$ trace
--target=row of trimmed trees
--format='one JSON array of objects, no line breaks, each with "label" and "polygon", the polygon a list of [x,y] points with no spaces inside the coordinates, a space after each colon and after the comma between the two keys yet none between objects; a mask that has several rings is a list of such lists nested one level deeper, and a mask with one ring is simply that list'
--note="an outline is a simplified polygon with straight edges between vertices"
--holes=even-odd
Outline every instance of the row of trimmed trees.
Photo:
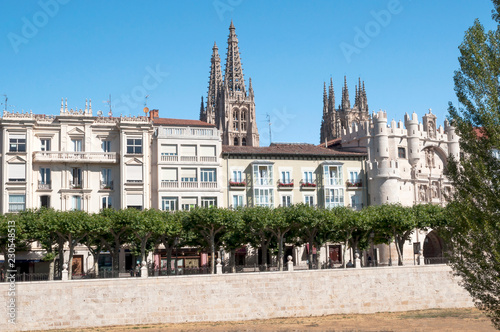
[{"label": "row of trimmed trees", "polygon": [[[395,242],[397,248],[399,265],[403,260],[403,245],[415,229],[438,228],[446,224],[446,209],[435,205],[419,205],[412,207],[393,205],[371,206],[357,212],[345,207],[339,207],[327,210],[300,204],[294,206],[277,208],[251,207],[235,210],[220,208],[196,208],[190,211],[166,212],[154,209],[141,211],[135,209],[119,210],[106,209],[97,214],[91,214],[81,211],[58,211],[50,209],[29,210],[13,215],[0,216],[0,234],[7,234],[8,220],[14,220],[16,227],[15,245],[17,252],[28,249],[30,243],[37,241],[46,252],[45,260],[50,262],[50,276],[54,274],[55,260],[59,257],[59,262],[64,262],[64,248],[69,249],[69,262],[71,262],[76,245],[86,245],[94,258],[96,272],[100,253],[107,250],[112,256],[113,270],[118,271],[119,251],[126,245],[144,260],[158,245],[163,244],[167,253],[167,273],[170,274],[172,250],[184,246],[192,246],[211,253],[211,270],[214,271],[216,252],[221,248],[230,253],[233,263],[236,250],[244,245],[249,244],[262,250],[263,264],[267,265],[268,250],[276,251],[278,267],[282,271],[284,243],[300,245],[305,244],[318,248],[328,242],[343,244],[344,252],[349,247],[355,250],[366,250],[371,240],[375,244]],[[0,250],[5,256],[8,252],[9,238],[0,236]],[[313,262],[312,250],[308,250],[310,269]],[[71,277],[71,263],[68,270]],[[5,260],[5,270],[9,260]]]}]

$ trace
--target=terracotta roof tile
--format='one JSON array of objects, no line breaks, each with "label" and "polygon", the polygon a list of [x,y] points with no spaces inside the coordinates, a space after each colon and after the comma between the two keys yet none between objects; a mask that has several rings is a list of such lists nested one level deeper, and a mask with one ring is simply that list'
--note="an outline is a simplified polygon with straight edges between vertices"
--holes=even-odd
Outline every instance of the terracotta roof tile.
[{"label": "terracotta roof tile", "polygon": [[222,146],[223,154],[240,155],[287,155],[320,156],[362,156],[366,155],[366,152],[354,151],[345,151],[342,149],[329,149],[312,144],[298,143],[273,143],[267,147],[236,146]]}]

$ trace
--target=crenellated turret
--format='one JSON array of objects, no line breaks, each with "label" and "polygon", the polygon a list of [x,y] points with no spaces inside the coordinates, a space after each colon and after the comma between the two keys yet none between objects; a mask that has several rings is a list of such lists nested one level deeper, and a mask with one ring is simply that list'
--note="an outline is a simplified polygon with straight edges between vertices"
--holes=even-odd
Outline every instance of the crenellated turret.
[{"label": "crenellated turret", "polygon": [[380,111],[375,115],[373,117],[373,126],[374,146],[377,146],[376,151],[374,151],[374,158],[379,161],[389,158],[389,148],[387,130],[387,115],[385,111]]},{"label": "crenellated turret", "polygon": [[410,165],[415,166],[420,159],[419,143],[420,139],[420,132],[419,128],[418,117],[414,111],[410,117],[406,112],[405,117],[405,125],[407,130],[408,142],[408,156]]},{"label": "crenellated turret", "polygon": [[459,158],[460,149],[459,142],[459,138],[457,134],[456,133],[456,128],[446,119],[444,123],[445,125],[444,129],[446,134],[447,134],[448,144],[448,151],[449,155],[450,155],[457,159]]}]

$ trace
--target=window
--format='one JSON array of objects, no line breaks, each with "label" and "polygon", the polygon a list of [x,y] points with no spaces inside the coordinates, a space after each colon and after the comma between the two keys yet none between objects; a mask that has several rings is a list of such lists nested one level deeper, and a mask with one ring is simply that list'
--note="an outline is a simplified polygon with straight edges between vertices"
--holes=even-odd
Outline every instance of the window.
[{"label": "window", "polygon": [[102,203],[101,206],[102,209],[111,208],[112,208],[112,197],[110,196],[103,196],[101,200]]},{"label": "window", "polygon": [[41,139],[41,151],[51,151],[51,140],[49,139]]},{"label": "window", "polygon": [[314,196],[312,195],[305,195],[304,198],[304,202],[305,204],[310,206],[314,206]]},{"label": "window", "polygon": [[177,182],[177,169],[175,168],[162,168],[161,171],[161,181],[164,182]]},{"label": "window", "polygon": [[216,170],[214,169],[201,169],[200,172],[201,182],[216,182]]},{"label": "window", "polygon": [[111,169],[107,169],[107,168],[101,170],[101,189],[112,189],[112,184]]},{"label": "window", "polygon": [[362,206],[361,205],[360,200],[360,196],[356,195],[352,195],[354,196],[351,196],[351,208],[355,210],[360,210]]},{"label": "window", "polygon": [[105,141],[102,141],[101,146],[103,152],[111,152],[111,141],[107,140],[103,140]]},{"label": "window", "polygon": [[257,206],[262,206],[273,207],[274,200],[273,197],[273,189],[254,189],[254,205]]},{"label": "window", "polygon": [[42,196],[40,196],[40,206],[43,208],[50,208],[50,196],[46,195]]},{"label": "window", "polygon": [[142,139],[140,138],[131,138],[127,139],[127,154],[142,154]]},{"label": "window", "polygon": [[342,166],[334,166],[326,165],[328,166],[324,166],[324,175],[326,180],[326,184],[329,185],[344,185],[342,178]]},{"label": "window", "polygon": [[404,147],[398,147],[398,157],[401,158],[406,158],[406,154],[405,149]]},{"label": "window", "polygon": [[9,147],[9,151],[12,152],[26,152],[26,135],[24,134],[13,134],[9,135],[9,143],[10,143]]},{"label": "window", "polygon": [[215,208],[217,205],[217,201],[216,197],[202,197],[201,200],[201,206],[206,208],[214,206]]},{"label": "window", "polygon": [[9,195],[9,212],[17,212],[25,210],[25,195],[23,194],[16,194],[14,195]]},{"label": "window", "polygon": [[26,181],[26,164],[22,163],[15,163],[11,164],[8,164],[8,181],[11,182],[22,182]]},{"label": "window", "polygon": [[[233,130],[235,131],[239,131],[238,110],[234,110],[233,113]],[[235,145],[237,145],[236,143]]]},{"label": "window", "polygon": [[233,208],[243,207],[244,206],[243,201],[243,195],[233,195],[232,197],[233,199],[232,198],[233,205],[232,203]]},{"label": "window", "polygon": [[40,168],[40,184],[45,185],[50,185],[51,183],[51,172],[50,168]]},{"label": "window", "polygon": [[177,145],[161,145],[161,155],[166,156],[168,155],[172,156],[177,155]]},{"label": "window", "polygon": [[246,111],[244,110],[242,110],[241,115],[241,131],[246,131]]},{"label": "window", "polygon": [[182,198],[182,203],[181,207],[183,211],[189,211],[197,206],[197,198],[195,197],[191,197],[193,198]]},{"label": "window", "polygon": [[246,139],[244,136],[242,139],[242,144],[240,145],[245,146],[248,145],[246,143]]},{"label": "window", "polygon": [[131,208],[139,210],[142,210],[143,206],[143,195],[141,194],[128,194],[126,200],[127,208]]},{"label": "window", "polygon": [[354,170],[356,171],[349,171],[349,180],[347,185],[350,186],[360,186],[361,184],[360,171],[358,170]]},{"label": "window", "polygon": [[304,171],[303,174],[303,179],[304,183],[313,183],[313,179],[312,176],[313,172],[311,171]]},{"label": "window", "polygon": [[73,139],[71,140],[72,144],[72,147],[74,152],[81,152],[82,150],[82,140],[80,139]]},{"label": "window", "polygon": [[242,171],[236,170],[238,171],[232,171],[232,177],[231,181],[234,182],[243,182],[243,176]]},{"label": "window", "polygon": [[126,176],[127,182],[136,182],[138,183],[143,182],[143,172],[142,165],[126,165]]},{"label": "window", "polygon": [[289,207],[291,204],[291,195],[283,195],[281,198],[281,205],[284,207]]},{"label": "window", "polygon": [[70,185],[74,188],[82,188],[82,169],[80,168],[72,168],[72,179]]},{"label": "window", "polygon": [[343,206],[344,204],[344,189],[330,189],[326,191],[326,196],[325,207],[328,208],[332,208],[338,206]]},{"label": "window", "polygon": [[257,185],[273,185],[273,166],[271,165],[255,165],[253,166],[254,174],[254,183]]},{"label": "window", "polygon": [[177,210],[177,203],[178,199],[175,197],[162,197],[162,210],[167,211],[173,211]]},{"label": "window", "polygon": [[197,182],[197,174],[196,169],[183,169],[185,168],[181,169],[181,182]]},{"label": "window", "polygon": [[280,182],[284,184],[288,184],[292,182],[291,180],[290,171],[282,171],[281,173]]},{"label": "window", "polygon": [[82,209],[81,202],[82,201],[81,196],[72,196],[72,209],[75,210],[80,210]]},{"label": "window", "polygon": [[238,146],[239,144],[239,142],[238,137],[235,137],[234,140],[234,146]]}]

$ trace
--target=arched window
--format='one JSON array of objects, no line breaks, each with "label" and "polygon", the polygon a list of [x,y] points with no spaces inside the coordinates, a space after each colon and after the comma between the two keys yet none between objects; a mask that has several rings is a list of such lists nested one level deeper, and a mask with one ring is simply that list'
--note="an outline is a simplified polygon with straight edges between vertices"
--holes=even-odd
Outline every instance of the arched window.
[{"label": "arched window", "polygon": [[240,145],[245,146],[246,146],[246,138],[242,138],[242,144]]},{"label": "arched window", "polygon": [[233,129],[234,131],[238,131],[239,129],[239,120],[238,122],[239,116],[239,111],[238,109],[234,109],[233,112]]},{"label": "arched window", "polygon": [[245,131],[247,130],[246,125],[246,114],[247,110],[246,109],[242,109],[241,114],[241,131]]},{"label": "arched window", "polygon": [[239,144],[238,137],[235,137],[234,140],[234,146],[238,146]]}]

